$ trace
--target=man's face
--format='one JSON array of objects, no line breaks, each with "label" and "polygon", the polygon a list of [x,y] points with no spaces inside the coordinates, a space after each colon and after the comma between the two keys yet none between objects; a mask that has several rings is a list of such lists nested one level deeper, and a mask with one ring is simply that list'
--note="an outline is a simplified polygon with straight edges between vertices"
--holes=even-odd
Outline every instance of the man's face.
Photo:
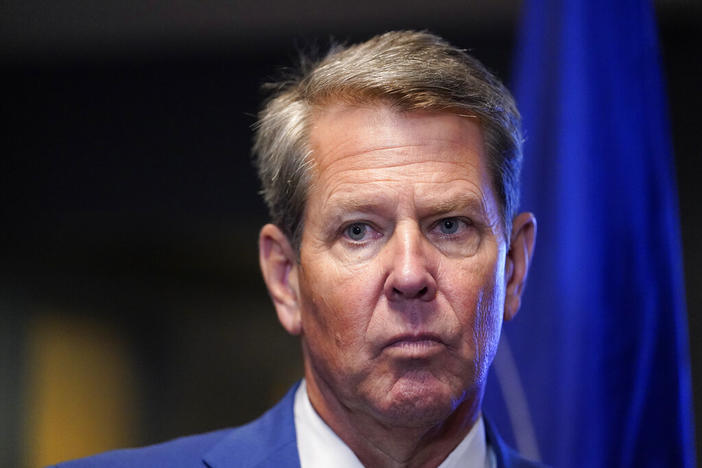
[{"label": "man's face", "polygon": [[506,245],[496,197],[490,182],[481,130],[474,120],[447,113],[399,113],[382,104],[359,108],[340,104],[330,106],[314,116],[310,137],[314,161],[312,183],[308,195],[299,263],[292,266],[291,280],[299,303],[299,320],[308,384],[346,409],[394,424],[419,425],[446,418],[468,395],[479,396],[499,338],[503,317]]}]

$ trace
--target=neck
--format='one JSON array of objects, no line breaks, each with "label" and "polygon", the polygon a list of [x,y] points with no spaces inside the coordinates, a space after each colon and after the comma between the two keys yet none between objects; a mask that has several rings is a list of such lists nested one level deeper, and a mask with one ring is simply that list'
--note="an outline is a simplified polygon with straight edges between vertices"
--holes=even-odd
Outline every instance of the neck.
[{"label": "neck", "polygon": [[344,405],[323,382],[307,376],[307,389],[310,401],[315,410],[333,431],[347,444],[365,466],[396,468],[437,467],[465,437],[477,421],[480,413],[481,391],[467,394],[461,403],[444,419],[418,426],[408,426],[389,424],[370,414],[354,410]]}]

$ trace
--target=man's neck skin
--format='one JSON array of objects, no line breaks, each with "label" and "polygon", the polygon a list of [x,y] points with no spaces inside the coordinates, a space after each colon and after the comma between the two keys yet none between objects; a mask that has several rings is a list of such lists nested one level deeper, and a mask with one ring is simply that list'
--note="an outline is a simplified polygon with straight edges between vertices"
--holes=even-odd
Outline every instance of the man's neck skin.
[{"label": "man's neck skin", "polygon": [[407,427],[389,426],[381,423],[370,415],[350,409],[342,404],[319,376],[306,375],[308,396],[314,409],[332,430],[347,444],[365,466],[396,468],[414,468],[437,467],[465,437],[478,419],[482,396],[481,392],[466,395],[465,399],[451,414],[447,419],[437,424],[425,427]]}]

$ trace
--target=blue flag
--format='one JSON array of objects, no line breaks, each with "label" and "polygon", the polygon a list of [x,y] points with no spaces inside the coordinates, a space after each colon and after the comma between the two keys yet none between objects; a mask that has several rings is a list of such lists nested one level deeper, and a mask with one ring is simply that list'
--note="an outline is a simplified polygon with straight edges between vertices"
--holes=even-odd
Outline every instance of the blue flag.
[{"label": "blue flag", "polygon": [[679,224],[671,145],[652,2],[632,0],[525,1],[513,88],[522,113],[525,136],[522,209],[535,212],[539,224],[535,254],[521,311],[512,324],[507,323],[486,395],[486,410],[511,442],[525,454],[559,467],[694,467],[690,371],[681,259]]}]

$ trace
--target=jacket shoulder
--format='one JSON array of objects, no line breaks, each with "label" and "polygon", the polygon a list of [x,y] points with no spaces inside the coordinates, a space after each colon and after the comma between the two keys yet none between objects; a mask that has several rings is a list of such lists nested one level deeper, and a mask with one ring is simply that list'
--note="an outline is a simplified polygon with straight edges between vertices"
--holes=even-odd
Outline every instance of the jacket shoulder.
[{"label": "jacket shoulder", "polygon": [[129,467],[140,468],[165,466],[172,467],[203,467],[202,455],[215,446],[233,432],[235,429],[225,429],[217,431],[183,437],[157,444],[144,447],[115,450],[84,458],[58,464],[54,468],[114,468]]},{"label": "jacket shoulder", "polygon": [[197,435],[187,436],[158,444],[139,448],[116,450],[81,459],[58,464],[53,468],[150,468],[167,467],[171,468],[210,467],[214,468],[227,467],[299,467],[299,458],[297,450],[293,410],[294,395],[299,383],[289,390],[287,394],[280,402],[257,419],[245,425]]}]

